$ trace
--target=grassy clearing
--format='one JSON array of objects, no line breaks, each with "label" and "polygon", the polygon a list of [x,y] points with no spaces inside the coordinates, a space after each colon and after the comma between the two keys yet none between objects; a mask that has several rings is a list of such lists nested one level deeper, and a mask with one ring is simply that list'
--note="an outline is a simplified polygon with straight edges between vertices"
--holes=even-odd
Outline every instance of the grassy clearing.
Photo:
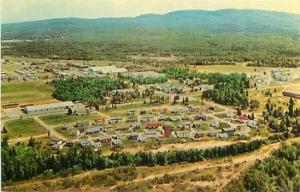
[{"label": "grassy clearing", "polygon": [[52,93],[52,87],[49,85],[47,85],[43,82],[33,81],[31,82],[27,82],[9,83],[5,83],[1,85],[2,92],[1,97],[2,103],[15,102],[19,103],[20,102],[33,102],[37,100],[52,99],[53,99],[51,95]]},{"label": "grassy clearing", "polygon": [[70,123],[83,121],[92,120],[100,119],[101,117],[100,115],[96,114],[83,115],[79,116],[75,115],[59,114],[55,114],[51,115],[46,115],[39,118],[47,124],[52,125],[57,125]]},{"label": "grassy clearing", "polygon": [[24,137],[28,137],[38,135],[46,134],[47,132],[47,130],[41,125],[33,119],[31,118],[27,119],[19,120],[12,120],[5,123],[5,126],[8,132],[9,133],[7,133],[10,139],[16,138],[20,136]]}]

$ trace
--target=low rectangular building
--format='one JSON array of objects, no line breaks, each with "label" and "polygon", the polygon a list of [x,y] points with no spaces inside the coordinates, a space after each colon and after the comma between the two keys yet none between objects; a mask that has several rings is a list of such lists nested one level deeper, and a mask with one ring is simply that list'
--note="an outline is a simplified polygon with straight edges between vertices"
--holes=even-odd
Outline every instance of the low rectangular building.
[{"label": "low rectangular building", "polygon": [[67,111],[68,109],[72,109],[74,107],[74,103],[70,101],[65,102],[55,103],[54,103],[38,105],[34,105],[25,107],[23,110],[26,114],[32,114],[47,113],[54,112]]}]

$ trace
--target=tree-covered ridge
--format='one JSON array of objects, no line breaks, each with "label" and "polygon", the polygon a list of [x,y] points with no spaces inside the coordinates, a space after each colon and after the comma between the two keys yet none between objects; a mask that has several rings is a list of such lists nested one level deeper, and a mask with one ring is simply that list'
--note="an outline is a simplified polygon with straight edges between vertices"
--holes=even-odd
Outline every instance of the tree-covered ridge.
[{"label": "tree-covered ridge", "polygon": [[[59,19],[2,25],[2,39],[26,39],[34,40],[20,43],[8,42],[2,43],[6,48],[1,50],[2,55],[11,55],[35,57],[52,57],[56,55],[63,59],[102,60],[123,60],[135,62],[131,55],[146,55],[153,54],[161,56],[167,56],[174,55],[180,59],[179,63],[199,65],[222,64],[233,64],[237,62],[247,62],[251,65],[260,66],[294,67],[299,66],[300,44],[300,16],[281,13],[250,10],[195,11],[180,11],[162,15],[144,15],[132,18],[77,19],[73,18]],[[162,65],[166,63],[162,61]]]},{"label": "tree-covered ridge", "polygon": [[106,77],[100,78],[87,78],[79,77],[81,78],[77,78],[59,79],[52,82],[54,89],[53,96],[60,100],[82,101],[94,104],[98,104],[103,102],[106,95],[109,90],[121,89],[126,87],[123,82]]},{"label": "tree-covered ridge", "polygon": [[295,192],[300,190],[300,143],[295,143],[291,145],[287,144],[282,145],[280,149],[274,152],[271,157],[265,160],[257,162],[254,166],[247,171],[242,179],[238,181],[234,181],[227,189],[226,191],[235,191],[272,192]]}]

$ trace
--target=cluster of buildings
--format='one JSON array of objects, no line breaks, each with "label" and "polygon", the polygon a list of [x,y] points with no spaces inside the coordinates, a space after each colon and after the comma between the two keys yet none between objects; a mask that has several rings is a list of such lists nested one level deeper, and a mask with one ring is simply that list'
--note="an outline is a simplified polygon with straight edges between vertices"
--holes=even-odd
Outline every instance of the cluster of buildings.
[{"label": "cluster of buildings", "polygon": [[290,71],[288,70],[278,68],[274,68],[271,70],[271,74],[274,80],[279,81],[289,81],[293,79],[293,77]]}]

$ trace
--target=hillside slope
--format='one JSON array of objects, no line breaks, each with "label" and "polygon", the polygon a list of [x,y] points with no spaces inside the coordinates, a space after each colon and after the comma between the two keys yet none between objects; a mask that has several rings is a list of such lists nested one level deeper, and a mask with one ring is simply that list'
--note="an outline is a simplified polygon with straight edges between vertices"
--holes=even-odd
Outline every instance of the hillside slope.
[{"label": "hillside slope", "polygon": [[108,18],[92,19],[70,18],[54,19],[21,23],[5,24],[2,25],[2,39],[11,39],[15,38],[19,39],[52,38],[56,36],[73,37],[90,38],[99,34],[98,38],[104,38],[114,37],[118,31],[120,36],[122,36],[122,32],[136,32],[133,34],[143,34],[143,32],[157,34],[166,30],[172,30],[182,31],[187,30],[197,32],[230,33],[234,32],[245,33],[287,33],[300,34],[300,15],[277,12],[252,10],[244,10],[224,9],[226,10],[209,11],[195,10],[177,11],[162,15],[154,14],[150,14],[129,18]]}]

